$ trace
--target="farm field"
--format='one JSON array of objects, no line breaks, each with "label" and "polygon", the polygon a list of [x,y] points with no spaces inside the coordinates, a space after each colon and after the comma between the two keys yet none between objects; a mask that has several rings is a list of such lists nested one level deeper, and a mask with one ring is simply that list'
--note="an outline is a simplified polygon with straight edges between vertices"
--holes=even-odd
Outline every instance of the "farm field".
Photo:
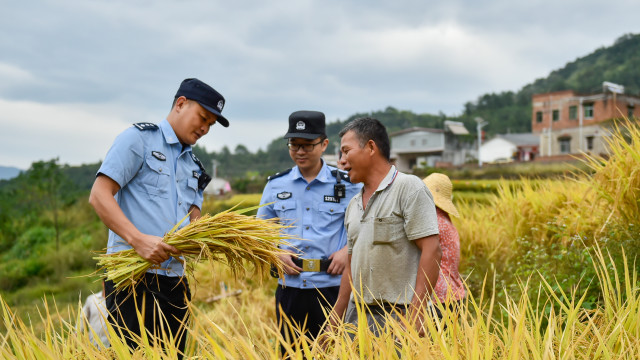
[{"label": "farm field", "polygon": [[[454,180],[454,200],[462,216],[453,220],[460,233],[462,257],[461,272],[471,293],[459,314],[446,311],[443,322],[426,322],[426,336],[420,337],[415,330],[406,326],[405,318],[391,322],[380,337],[375,337],[366,329],[341,326],[321,340],[304,339],[287,350],[292,359],[394,359],[635,359],[640,358],[640,287],[638,283],[640,232],[638,221],[640,189],[640,131],[633,127],[614,134],[608,161],[588,157],[585,163],[592,171],[579,176],[554,180]],[[275,280],[263,275],[235,278],[223,264],[199,265],[193,282],[193,322],[187,348],[187,358],[278,359],[277,351],[282,341],[276,330],[273,302]],[[111,349],[100,349],[89,342],[87,333],[76,331],[80,303],[77,298],[55,306],[51,297],[39,302],[40,315],[29,305],[10,306],[3,301],[0,358],[89,358],[94,359],[175,358],[175,353],[163,354],[158,346],[147,344],[131,355],[113,332]],[[240,203],[240,208],[258,204],[261,195],[255,194],[221,200],[207,199],[203,212],[218,212]],[[12,294],[8,299],[12,304],[25,295]],[[87,278],[74,278],[69,280],[87,282]],[[230,295],[213,301],[219,295]],[[355,334],[353,341],[347,333]]]}]

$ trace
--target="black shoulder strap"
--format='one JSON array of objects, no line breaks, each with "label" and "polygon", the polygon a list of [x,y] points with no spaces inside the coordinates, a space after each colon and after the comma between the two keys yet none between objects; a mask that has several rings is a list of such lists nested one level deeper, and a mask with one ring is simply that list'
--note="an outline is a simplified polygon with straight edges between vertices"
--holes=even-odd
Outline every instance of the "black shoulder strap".
[{"label": "black shoulder strap", "polygon": [[338,169],[335,169],[331,171],[331,173],[336,179],[339,184],[341,180],[347,181],[347,182],[351,183],[351,181],[347,173],[343,171],[339,171]]},{"label": "black shoulder strap", "polygon": [[291,172],[292,168],[290,168],[284,171],[280,172],[279,172],[275,174],[268,177],[267,180],[268,181],[278,178],[287,174]]},{"label": "black shoulder strap", "polygon": [[152,123],[142,122],[140,123],[134,123],[133,126],[137,128],[137,129],[141,131],[150,130],[155,130],[159,129],[158,125]]},{"label": "black shoulder strap", "polygon": [[210,182],[212,179],[206,172],[204,167],[200,160],[191,152],[191,156],[193,161],[197,164],[200,169],[202,173],[201,174],[198,178],[198,185],[199,189],[204,190]]}]

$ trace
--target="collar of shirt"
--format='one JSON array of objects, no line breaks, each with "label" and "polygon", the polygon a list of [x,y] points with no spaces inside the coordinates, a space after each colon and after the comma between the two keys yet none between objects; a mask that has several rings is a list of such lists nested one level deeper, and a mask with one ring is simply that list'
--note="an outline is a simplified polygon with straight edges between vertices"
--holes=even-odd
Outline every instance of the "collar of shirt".
[{"label": "collar of shirt", "polygon": [[375,192],[380,192],[384,190],[390,186],[394,181],[398,173],[397,168],[393,165],[392,165],[388,173],[385,177],[380,183],[378,187]]},{"label": "collar of shirt", "polygon": [[[380,183],[378,187],[374,193],[374,195],[387,189],[394,181],[398,174],[396,167],[393,164],[385,177]],[[360,191],[354,196],[355,202],[360,210],[363,211],[362,200],[364,190],[363,186]]]},{"label": "collar of shirt", "polygon": [[[169,120],[163,119],[158,125],[160,128],[164,136],[166,143],[171,144],[179,144],[179,141],[176,134],[172,127],[168,121]],[[184,145],[182,149],[182,152],[189,151],[191,150],[191,146],[189,145]]]},{"label": "collar of shirt", "polygon": [[[331,174],[331,170],[322,158],[322,167],[316,177],[313,181],[318,181],[323,183],[327,183],[335,181],[335,177]],[[290,174],[291,180],[295,180],[302,179],[306,181],[299,170],[298,166],[294,166]]]}]

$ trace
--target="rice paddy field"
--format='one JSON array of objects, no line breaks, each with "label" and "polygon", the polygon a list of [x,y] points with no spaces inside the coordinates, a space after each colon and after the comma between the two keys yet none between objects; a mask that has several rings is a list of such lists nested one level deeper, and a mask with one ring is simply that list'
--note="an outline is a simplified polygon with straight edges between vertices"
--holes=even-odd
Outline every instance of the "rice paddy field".
[{"label": "rice paddy field", "polygon": [[[365,327],[338,326],[318,339],[300,338],[291,344],[286,343],[277,332],[274,304],[275,280],[263,273],[254,274],[249,263],[246,276],[235,276],[232,268],[219,262],[198,264],[194,269],[192,315],[185,357],[193,359],[279,359],[280,344],[284,345],[290,359],[640,359],[640,292],[637,257],[640,250],[639,210],[640,188],[640,130],[634,125],[625,124],[613,131],[609,160],[587,157],[584,164],[590,171],[577,170],[572,176],[554,180],[454,180],[454,201],[462,216],[454,221],[460,234],[462,256],[461,271],[470,292],[459,312],[443,309],[443,320],[426,320],[424,337],[401,315],[390,321],[377,338]],[[109,328],[110,348],[106,349],[91,344],[87,330],[77,331],[81,304],[59,308],[49,302],[41,304],[39,315],[27,320],[19,316],[4,301],[0,301],[2,324],[0,335],[0,359],[59,359],[63,358],[112,359],[172,359],[177,357],[176,349],[140,339],[140,349],[132,354],[117,336],[117,329]],[[257,205],[260,194],[222,200],[207,199],[204,212],[216,213],[240,203],[242,208]]]}]

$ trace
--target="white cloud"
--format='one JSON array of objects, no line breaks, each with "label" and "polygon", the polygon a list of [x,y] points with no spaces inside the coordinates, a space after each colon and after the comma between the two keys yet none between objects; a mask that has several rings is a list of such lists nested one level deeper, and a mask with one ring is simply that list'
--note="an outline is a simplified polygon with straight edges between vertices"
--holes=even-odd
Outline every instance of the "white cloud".
[{"label": "white cloud", "polygon": [[116,135],[129,124],[141,121],[159,122],[166,114],[180,80],[194,75],[208,82],[228,99],[225,114],[231,121],[230,129],[217,128],[201,141],[208,150],[218,150],[225,144],[232,150],[240,143],[252,150],[263,148],[286,130],[286,119],[293,110],[310,109],[325,111],[328,119],[345,118],[357,112],[379,110],[389,106],[419,112],[455,114],[482,93],[515,90],[578,57],[583,56],[629,32],[640,33],[637,15],[640,11],[640,1],[612,0],[604,4],[595,0],[532,0],[528,2],[459,0],[428,2],[420,0],[331,2],[299,0],[225,2],[204,0],[135,2],[120,0],[38,0],[34,2],[7,2],[0,13],[0,117],[0,165],[20,164],[24,168],[32,161],[60,156],[62,163],[94,162],[102,158]]},{"label": "white cloud", "polygon": [[2,129],[0,136],[2,147],[0,154],[0,164],[26,169],[33,161],[46,160],[59,157],[61,163],[75,164],[96,162],[103,158],[116,135],[130,125],[125,122],[120,114],[110,111],[110,107],[72,104],[57,104],[53,105],[37,103],[26,101],[11,101],[0,99],[0,106],[3,110],[0,114],[0,125]]}]

